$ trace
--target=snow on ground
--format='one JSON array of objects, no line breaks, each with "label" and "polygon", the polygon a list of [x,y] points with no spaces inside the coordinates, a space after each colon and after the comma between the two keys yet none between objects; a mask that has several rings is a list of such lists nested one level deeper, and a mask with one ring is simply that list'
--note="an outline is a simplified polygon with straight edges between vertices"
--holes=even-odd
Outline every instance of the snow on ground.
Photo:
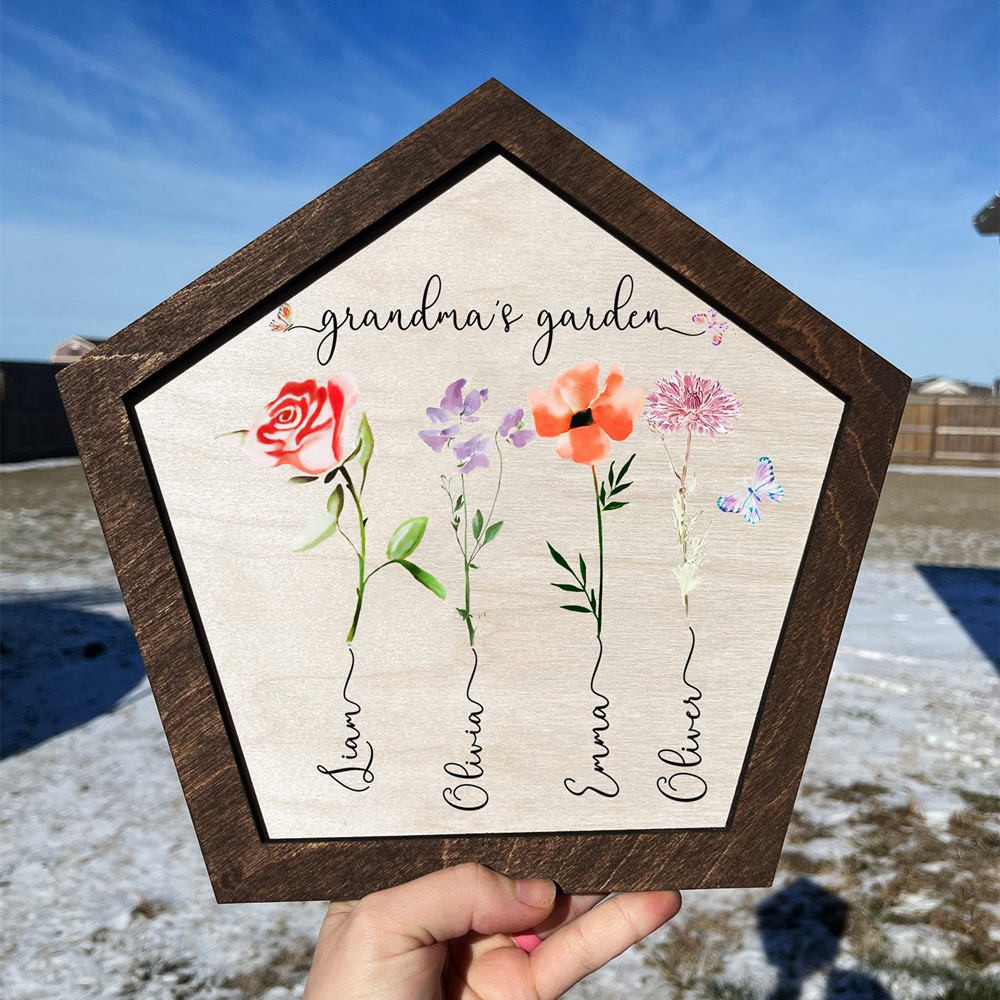
[{"label": "snow on ground", "polygon": [[[668,928],[575,988],[573,998],[733,997],[865,998],[1000,996],[1000,933],[997,703],[1000,698],[1000,532],[1000,478],[919,472],[891,473],[840,646],[774,889],[687,892],[683,912]],[[79,467],[73,461],[2,472],[3,498],[3,759],[0,763],[0,883],[5,934],[0,949],[0,993],[6,1000],[100,998],[286,998],[300,994],[324,906],[315,903],[218,906],[214,899]]]}]

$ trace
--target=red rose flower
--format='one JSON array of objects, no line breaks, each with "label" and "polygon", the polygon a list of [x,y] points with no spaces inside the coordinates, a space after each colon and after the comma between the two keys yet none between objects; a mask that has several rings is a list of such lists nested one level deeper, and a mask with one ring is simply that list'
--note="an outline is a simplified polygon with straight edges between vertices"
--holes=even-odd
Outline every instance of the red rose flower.
[{"label": "red rose flower", "polygon": [[320,386],[314,379],[286,383],[275,398],[265,408],[246,434],[245,446],[251,460],[259,466],[272,467],[288,464],[306,475],[321,475],[336,466],[343,456],[343,432],[348,410],[357,402],[357,389],[349,374],[339,374]]}]

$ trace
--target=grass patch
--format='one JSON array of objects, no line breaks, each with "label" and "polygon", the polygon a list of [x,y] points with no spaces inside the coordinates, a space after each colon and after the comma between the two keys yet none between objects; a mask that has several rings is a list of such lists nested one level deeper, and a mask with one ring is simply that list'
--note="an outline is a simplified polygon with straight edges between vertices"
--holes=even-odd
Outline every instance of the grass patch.
[{"label": "grass patch", "polygon": [[867,801],[875,797],[887,794],[890,789],[880,784],[864,782],[855,782],[849,785],[828,787],[822,791],[828,799],[848,803],[859,803]]},{"label": "grass patch", "polygon": [[965,846],[974,848],[993,861],[1000,859],[1000,833],[987,824],[979,813],[971,810],[964,810],[955,813],[949,818],[948,831],[955,837],[964,842]]},{"label": "grass patch", "polygon": [[[799,811],[792,817],[774,894],[756,896],[765,907],[799,881],[847,905],[846,922],[829,930],[838,946],[830,956],[825,983],[829,996],[903,996],[917,986],[923,1000],[997,1000],[1000,996],[1000,978],[986,972],[1000,962],[1000,824],[996,821],[1000,797],[961,790],[963,808],[951,815],[946,824],[928,822],[916,803],[891,800],[885,787],[868,781],[816,789],[809,804],[814,818],[825,803],[846,803],[850,816],[832,827]],[[649,947],[643,956],[647,967],[655,972],[662,991],[647,994],[669,998],[705,997],[709,1000],[768,1000],[770,986],[729,982],[721,965],[735,949],[765,944],[745,913],[736,908],[731,916],[691,914],[684,925],[669,926],[660,944]],[[786,932],[790,961],[817,936],[805,909],[802,928],[795,929],[795,897],[788,896],[790,917]],[[835,842],[836,855],[824,859],[820,840]],[[907,926],[907,935],[896,938],[893,927]],[[948,954],[948,958],[929,960],[916,956]]]},{"label": "grass patch", "polygon": [[706,995],[705,988],[724,972],[727,956],[740,946],[743,935],[729,916],[717,913],[695,913],[669,923],[656,941],[643,947],[643,964],[655,973],[659,980],[677,993],[696,990],[696,995]]},{"label": "grass patch", "polygon": [[870,969],[887,974],[890,979],[894,976],[905,976],[923,984],[932,984],[937,989],[931,996],[931,1000],[995,1000],[1000,994],[1000,978],[994,975],[968,971],[957,968],[952,963],[944,964],[919,958],[902,959],[884,954],[873,958],[869,964]]},{"label": "grass patch", "polygon": [[204,992],[205,983],[199,981],[189,959],[154,959],[139,961],[132,971],[131,978],[122,988],[118,996],[124,998],[143,996],[147,995],[149,985],[156,983],[162,987],[169,986],[173,1000],[194,1000]]},{"label": "grass patch", "polygon": [[154,919],[158,915],[167,911],[169,907],[163,902],[159,900],[152,900],[142,896],[137,904],[131,909],[131,918],[140,917],[150,920]]},{"label": "grass patch", "polygon": [[812,875],[828,869],[831,865],[825,861],[818,860],[803,852],[794,848],[789,848],[783,851],[779,863],[779,871],[786,872],[792,875]]},{"label": "grass patch", "polygon": [[834,836],[833,828],[817,822],[804,815],[801,811],[795,811],[793,815],[787,832],[786,843],[801,844],[818,839],[827,839]]},{"label": "grass patch", "polygon": [[971,809],[996,816],[1000,811],[1000,795],[985,794],[963,789],[958,789],[958,794]]},{"label": "grass patch", "polygon": [[277,986],[281,986],[291,989],[297,989],[307,974],[311,965],[315,942],[305,940],[269,956],[265,964],[249,969],[220,981],[219,986],[226,989],[235,991],[237,996],[249,998],[258,997]]}]

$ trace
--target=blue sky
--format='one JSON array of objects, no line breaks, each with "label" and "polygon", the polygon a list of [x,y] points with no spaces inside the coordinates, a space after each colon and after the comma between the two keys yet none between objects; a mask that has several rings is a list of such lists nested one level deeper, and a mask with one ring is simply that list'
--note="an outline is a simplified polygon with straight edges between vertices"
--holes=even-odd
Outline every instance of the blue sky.
[{"label": "blue sky", "polygon": [[54,342],[74,334],[109,336],[493,75],[914,377],[937,373],[986,382],[1000,374],[998,239],[978,236],[969,220],[1000,186],[1000,20],[995,2],[693,0],[415,3],[294,0],[283,3],[5,0],[3,11],[2,353],[7,358],[46,358]]}]

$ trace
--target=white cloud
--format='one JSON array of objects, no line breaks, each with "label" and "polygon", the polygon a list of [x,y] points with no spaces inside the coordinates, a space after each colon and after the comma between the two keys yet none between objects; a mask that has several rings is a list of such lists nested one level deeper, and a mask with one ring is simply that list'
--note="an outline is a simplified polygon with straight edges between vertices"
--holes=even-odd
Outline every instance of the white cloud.
[{"label": "white cloud", "polygon": [[947,315],[965,313],[971,346],[939,349],[942,361],[918,367],[971,375],[993,341],[986,319],[997,306],[995,282],[982,274],[992,248],[973,234],[968,220],[995,189],[995,98],[974,55],[985,26],[966,0],[930,0],[916,17],[899,0],[849,12],[821,0],[807,0],[777,16],[769,5],[721,0],[694,8],[674,0],[599,1],[539,9],[515,2],[501,10],[385,3],[377,11],[313,0],[141,6],[127,0],[113,8],[74,10],[75,23],[39,12],[5,17],[4,215],[8,222],[4,308],[14,337],[41,337],[37,353],[45,355],[52,331],[112,312],[115,318],[92,333],[115,329],[344,176],[490,75],[496,75],[683,211],[831,315],[902,363],[923,339],[930,350]]}]

